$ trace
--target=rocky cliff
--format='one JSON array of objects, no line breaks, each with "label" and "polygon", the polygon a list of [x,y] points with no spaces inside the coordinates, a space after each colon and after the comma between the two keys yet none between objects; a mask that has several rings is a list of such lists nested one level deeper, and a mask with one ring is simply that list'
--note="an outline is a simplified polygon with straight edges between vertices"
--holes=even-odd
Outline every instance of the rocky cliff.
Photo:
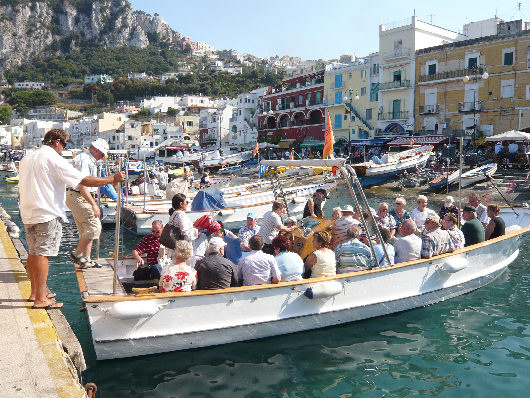
[{"label": "rocky cliff", "polygon": [[112,47],[133,46],[142,48],[147,46],[150,41],[158,40],[178,44],[181,38],[179,33],[173,31],[163,19],[157,16],[152,16],[141,11],[133,11],[129,2],[125,0],[54,0],[40,1],[18,0],[0,0],[0,77],[3,70],[23,63],[38,55],[55,55],[73,50],[88,44],[96,44]]}]

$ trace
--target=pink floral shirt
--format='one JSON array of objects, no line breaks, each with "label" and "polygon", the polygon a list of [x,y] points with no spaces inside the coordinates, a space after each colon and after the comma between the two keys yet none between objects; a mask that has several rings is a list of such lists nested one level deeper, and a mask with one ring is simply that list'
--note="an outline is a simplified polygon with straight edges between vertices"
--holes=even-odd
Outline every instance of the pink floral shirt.
[{"label": "pink floral shirt", "polygon": [[171,264],[171,265],[163,267],[159,281],[160,292],[187,292],[196,289],[197,281],[197,272],[192,268],[185,264]]}]

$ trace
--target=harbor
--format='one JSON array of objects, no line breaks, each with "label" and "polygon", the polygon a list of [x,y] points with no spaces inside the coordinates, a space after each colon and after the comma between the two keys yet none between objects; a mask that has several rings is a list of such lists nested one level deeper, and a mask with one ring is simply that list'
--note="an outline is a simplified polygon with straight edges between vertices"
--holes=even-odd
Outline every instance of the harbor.
[{"label": "harbor", "polygon": [[[217,392],[214,386],[219,384],[224,387],[218,396],[229,395],[240,391],[257,391],[256,388],[267,391],[269,383],[260,377],[261,369],[266,364],[259,361],[243,374],[250,374],[258,387],[238,379],[239,375],[230,371],[231,366],[248,365],[248,361],[254,362],[258,359],[251,353],[242,354],[252,346],[273,357],[283,358],[294,350],[300,351],[300,355],[315,355],[320,366],[340,354],[346,370],[353,365],[357,372],[363,370],[363,380],[371,380],[370,372],[374,372],[374,380],[388,372],[377,370],[386,368],[384,355],[377,361],[373,369],[359,362],[362,356],[358,353],[354,354],[351,347],[376,347],[378,343],[387,340],[391,344],[397,343],[390,339],[395,333],[407,335],[412,341],[405,344],[413,352],[415,346],[421,351],[418,345],[422,340],[418,340],[420,330],[422,335],[435,333],[431,325],[427,326],[426,322],[434,323],[432,311],[442,317],[452,319],[455,309],[476,308],[467,304],[470,296],[478,295],[477,299],[472,301],[474,306],[486,305],[486,301],[479,305],[478,300],[484,300],[484,291],[493,288],[496,293],[503,289],[496,285],[512,284],[512,271],[508,271],[487,287],[441,304],[385,317],[362,321],[351,324],[268,339],[229,344],[224,346],[198,349],[191,351],[144,356],[134,359],[120,360],[119,365],[119,376],[115,372],[112,377],[113,361],[96,362],[85,319],[86,315],[78,311],[81,306],[73,265],[67,260],[67,255],[75,239],[75,228],[66,227],[65,236],[65,246],[62,250],[57,262],[51,269],[50,288],[58,293],[66,304],[63,311],[79,339],[86,355],[88,368],[82,373],[85,380],[94,381],[100,390],[100,396],[111,396],[141,391],[145,396],[160,389],[169,394],[176,394],[173,389],[178,387],[178,396],[186,396],[186,388],[180,388],[182,381],[194,376],[185,369],[205,368],[194,373],[201,376],[199,386],[195,383],[193,391]],[[387,183],[366,190],[371,205],[376,206],[382,200],[392,201],[396,196],[404,194],[407,200],[413,201],[426,187],[402,190],[399,179],[395,179]],[[503,194],[510,202],[521,205],[528,200],[527,192],[508,192],[509,181],[513,181],[513,172],[500,170],[495,179]],[[288,372],[292,378],[284,379],[274,368],[269,375],[279,383],[296,389],[298,377],[314,380],[315,376],[310,376],[311,369],[299,369],[300,376],[296,376],[298,367],[291,365],[292,370]],[[343,203],[348,198],[346,185],[340,184],[330,190],[330,197],[325,209],[325,214],[329,218],[332,207]],[[490,201],[501,201],[502,197],[497,194],[488,181],[462,190],[463,201],[472,193],[488,193]],[[139,378],[133,387],[126,387],[125,379],[133,375],[137,366],[143,367],[147,364],[153,364],[149,371]],[[109,244],[115,232],[108,228],[103,231],[101,252],[102,256],[111,251],[113,247]],[[522,255],[515,261],[516,272],[524,273],[529,261],[526,254],[527,240],[521,251]],[[433,208],[442,203],[446,192],[429,193],[429,198]],[[6,184],[4,198],[16,197],[16,188]],[[158,376],[167,372],[174,374],[169,382],[157,383]],[[352,378],[347,377],[346,388],[365,388]],[[415,331],[410,329],[411,315],[418,312],[422,315],[412,323],[419,325]],[[16,222],[16,204],[12,202],[6,206],[7,211],[14,212],[13,217]],[[130,239],[125,239],[125,251],[131,251],[135,243]],[[433,383],[440,388],[451,389],[451,381],[447,385],[439,380]],[[307,182],[315,183],[322,180],[322,176],[306,177]],[[175,361],[180,363],[176,372],[174,365],[168,365],[165,369],[161,364]],[[265,347],[272,341],[277,342],[275,351]],[[384,350],[391,358],[399,354],[391,349]],[[248,179],[244,177],[239,177],[233,182],[244,183]],[[370,336],[378,336],[376,340],[363,336],[366,330]],[[467,343],[473,345],[474,336],[469,335]],[[481,348],[467,354],[481,355]],[[339,386],[329,386],[334,391],[341,391]],[[218,363],[216,357],[230,358]],[[427,370],[418,369],[418,378]],[[217,369],[212,373],[207,372],[207,368]],[[336,372],[340,373],[343,366],[338,366]],[[393,320],[390,330],[387,320]],[[280,370],[288,361],[278,365]],[[504,173],[507,178],[504,184],[502,178]],[[320,344],[313,345],[315,337]],[[446,355],[453,357],[451,349]],[[456,196],[454,188],[449,193]],[[124,380],[121,384],[115,380]],[[515,288],[522,288],[518,283]],[[450,333],[443,337],[450,338]],[[389,330],[393,331],[387,336]]]}]

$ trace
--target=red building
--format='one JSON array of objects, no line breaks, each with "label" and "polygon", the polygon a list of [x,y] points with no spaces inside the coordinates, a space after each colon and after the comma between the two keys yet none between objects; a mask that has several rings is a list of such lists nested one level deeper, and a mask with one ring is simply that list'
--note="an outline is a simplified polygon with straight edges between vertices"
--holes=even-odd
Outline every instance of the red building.
[{"label": "red building", "polygon": [[298,143],[313,140],[323,140],[325,133],[325,108],[323,104],[324,92],[324,70],[319,70],[284,79],[281,85],[272,89],[263,99],[264,113],[258,117],[258,138],[276,142],[280,140],[293,139]]}]

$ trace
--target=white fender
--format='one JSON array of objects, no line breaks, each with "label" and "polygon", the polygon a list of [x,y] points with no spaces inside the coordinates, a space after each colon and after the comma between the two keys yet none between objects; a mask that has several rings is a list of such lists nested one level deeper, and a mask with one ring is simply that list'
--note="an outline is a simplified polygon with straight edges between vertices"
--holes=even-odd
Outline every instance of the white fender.
[{"label": "white fender", "polygon": [[467,267],[468,266],[468,262],[467,258],[459,257],[455,258],[452,258],[447,260],[443,263],[438,266],[438,270],[444,271],[448,273],[455,273]]},{"label": "white fender", "polygon": [[115,318],[122,319],[130,319],[151,317],[161,310],[163,306],[156,304],[151,301],[125,301],[121,302],[117,302],[112,305],[107,313]]},{"label": "white fender", "polygon": [[343,290],[343,286],[341,282],[335,281],[331,281],[329,282],[325,282],[319,283],[307,288],[304,294],[307,298],[311,299],[315,299],[326,298],[340,294]]},{"label": "white fender", "polygon": [[232,215],[236,212],[235,211],[234,209],[222,209],[224,210],[219,211],[218,215],[221,216],[227,216]]}]

